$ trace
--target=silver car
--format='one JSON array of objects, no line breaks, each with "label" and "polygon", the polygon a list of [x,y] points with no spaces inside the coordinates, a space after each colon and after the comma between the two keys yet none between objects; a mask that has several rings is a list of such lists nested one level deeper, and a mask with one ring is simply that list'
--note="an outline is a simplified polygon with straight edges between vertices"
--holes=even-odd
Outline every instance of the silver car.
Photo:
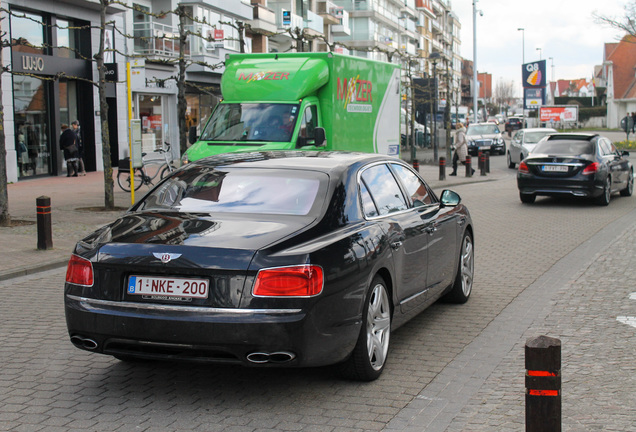
[{"label": "silver car", "polygon": [[512,169],[532,152],[537,143],[550,134],[557,133],[557,130],[550,128],[527,128],[518,130],[513,136],[507,153],[507,159],[508,167]]}]

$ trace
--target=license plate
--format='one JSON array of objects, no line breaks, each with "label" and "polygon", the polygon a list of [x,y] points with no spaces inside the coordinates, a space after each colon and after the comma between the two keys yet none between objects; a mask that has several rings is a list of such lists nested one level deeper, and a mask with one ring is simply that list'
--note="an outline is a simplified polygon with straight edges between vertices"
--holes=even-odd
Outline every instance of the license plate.
[{"label": "license plate", "polygon": [[543,166],[543,171],[550,172],[568,172],[568,166],[558,165],[545,165],[547,166]]},{"label": "license plate", "polygon": [[131,295],[138,295],[156,297],[181,298],[207,298],[209,289],[209,281],[205,279],[176,278],[144,276],[130,276],[127,288],[127,293]]},{"label": "license plate", "polygon": [[480,145],[479,150],[484,151],[489,151],[491,148],[491,146],[481,146]]}]

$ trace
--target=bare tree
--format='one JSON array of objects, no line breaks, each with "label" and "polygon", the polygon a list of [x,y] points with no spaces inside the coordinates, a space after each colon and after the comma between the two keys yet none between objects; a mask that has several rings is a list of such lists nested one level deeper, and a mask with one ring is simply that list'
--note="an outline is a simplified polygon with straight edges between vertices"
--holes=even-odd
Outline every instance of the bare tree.
[{"label": "bare tree", "polygon": [[598,23],[621,30],[632,36],[636,36],[636,0],[632,0],[624,6],[625,15],[619,18],[602,15],[596,12],[593,13],[593,16]]},{"label": "bare tree", "polygon": [[494,90],[494,97],[496,104],[500,107],[504,105],[508,105],[514,98],[514,87],[512,81],[507,82],[501,79],[497,83]]},{"label": "bare tree", "polygon": [[98,52],[94,57],[97,63],[98,79],[97,83],[100,107],[101,134],[102,138],[102,154],[104,169],[104,204],[106,209],[112,209],[115,207],[114,198],[114,188],[113,171],[110,156],[110,140],[108,122],[108,105],[106,97],[106,67],[104,63],[104,54],[106,23],[106,10],[113,0],[100,0],[101,4],[100,17],[100,29],[99,48]]}]

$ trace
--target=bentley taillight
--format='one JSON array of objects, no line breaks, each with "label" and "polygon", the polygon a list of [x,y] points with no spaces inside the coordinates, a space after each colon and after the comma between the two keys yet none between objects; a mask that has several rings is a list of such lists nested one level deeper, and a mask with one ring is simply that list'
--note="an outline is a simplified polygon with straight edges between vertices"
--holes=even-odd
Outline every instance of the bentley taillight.
[{"label": "bentley taillight", "polygon": [[73,254],[70,259],[68,264],[66,276],[66,282],[68,283],[85,286],[93,286],[93,272],[92,263],[86,259]]},{"label": "bentley taillight", "polygon": [[314,296],[320,293],[323,287],[323,271],[321,267],[313,265],[301,265],[297,266],[283,267],[260,270],[257,275],[253,290],[253,296],[276,297],[305,297]]}]

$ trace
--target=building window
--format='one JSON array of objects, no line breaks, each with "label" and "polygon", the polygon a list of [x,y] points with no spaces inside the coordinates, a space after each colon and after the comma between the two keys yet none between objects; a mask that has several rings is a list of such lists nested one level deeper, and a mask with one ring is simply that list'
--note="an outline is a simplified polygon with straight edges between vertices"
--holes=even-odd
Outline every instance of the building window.
[{"label": "building window", "polygon": [[25,52],[32,54],[46,54],[50,51],[44,46],[45,42],[44,21],[43,16],[33,13],[14,10],[12,12],[17,15],[11,15],[10,20],[12,40],[12,51]]}]

